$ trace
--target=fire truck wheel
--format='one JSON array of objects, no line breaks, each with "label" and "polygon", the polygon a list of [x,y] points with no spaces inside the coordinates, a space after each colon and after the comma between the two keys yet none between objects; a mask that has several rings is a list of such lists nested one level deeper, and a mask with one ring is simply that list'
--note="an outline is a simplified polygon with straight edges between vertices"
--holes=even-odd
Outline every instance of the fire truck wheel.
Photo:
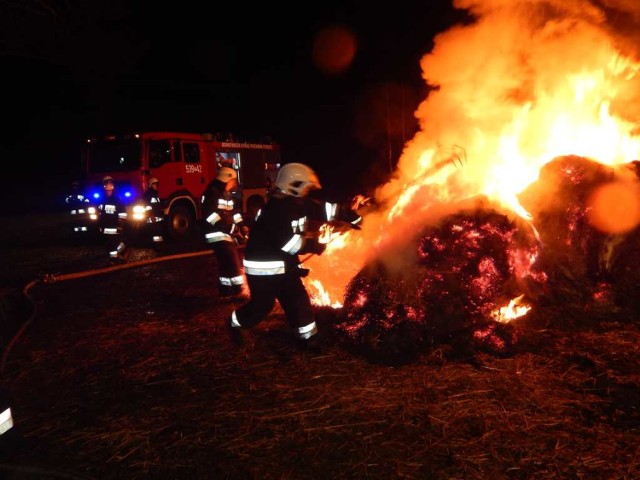
[{"label": "fire truck wheel", "polygon": [[189,239],[193,236],[195,228],[195,214],[192,209],[182,205],[175,205],[170,211],[168,220],[168,231],[169,235],[173,240],[180,241],[185,241]]}]

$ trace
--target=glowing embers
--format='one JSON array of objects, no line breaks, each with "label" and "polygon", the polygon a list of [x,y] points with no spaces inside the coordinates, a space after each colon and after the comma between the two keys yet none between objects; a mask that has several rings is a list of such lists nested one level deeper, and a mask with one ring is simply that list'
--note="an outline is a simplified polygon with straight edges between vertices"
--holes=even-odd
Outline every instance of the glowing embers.
[{"label": "glowing embers", "polygon": [[[548,277],[546,296],[548,301],[560,304],[578,304],[590,308],[609,308],[639,305],[638,290],[640,279],[637,266],[640,259],[640,234],[637,226],[629,231],[629,219],[620,213],[633,214],[640,198],[630,198],[625,195],[619,195],[616,206],[596,205],[599,196],[593,192],[602,192],[603,187],[625,185],[625,191],[639,189],[636,162],[614,166],[605,166],[587,158],[575,156],[557,157],[541,170],[539,180],[523,192],[520,197],[523,205],[532,215],[534,225],[544,246],[539,255],[540,268],[544,269]],[[607,224],[626,228],[602,228],[602,222],[594,218],[594,211],[604,209],[601,218],[609,212]]]},{"label": "glowing embers", "polygon": [[544,275],[534,270],[534,262],[538,256],[539,246],[532,228],[517,216],[511,221],[506,215],[479,206],[474,210],[468,210],[449,216],[437,227],[427,229],[418,242],[418,261],[424,268],[424,279],[419,287],[421,297],[431,313],[443,318],[445,323],[451,323],[451,318],[456,318],[461,327],[471,319],[495,319],[493,312],[507,305],[510,300],[529,292],[530,284],[544,281]]},{"label": "glowing embers", "polygon": [[403,248],[383,253],[359,272],[351,282],[346,290],[343,317],[337,321],[336,328],[346,338],[346,342],[380,362],[403,363],[414,359],[429,346],[439,342],[470,342],[500,354],[507,353],[515,338],[508,325],[490,326],[505,319],[510,302],[517,298],[522,309],[516,310],[520,317],[531,309],[531,304],[525,307],[524,298],[531,288],[546,277],[534,269],[539,247],[533,228],[518,216],[514,220],[480,203],[471,208],[445,218],[436,226],[426,228]]}]

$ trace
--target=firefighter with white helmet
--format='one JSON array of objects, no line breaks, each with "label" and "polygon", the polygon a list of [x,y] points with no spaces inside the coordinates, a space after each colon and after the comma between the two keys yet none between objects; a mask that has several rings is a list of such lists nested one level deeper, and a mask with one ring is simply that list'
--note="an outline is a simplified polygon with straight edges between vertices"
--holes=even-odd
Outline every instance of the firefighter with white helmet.
[{"label": "firefighter with white helmet", "polygon": [[103,181],[104,194],[100,199],[100,203],[98,207],[99,217],[99,225],[100,231],[106,240],[106,244],[110,260],[115,261],[126,262],[129,255],[129,251],[125,241],[125,237],[124,224],[127,218],[127,214],[125,205],[116,192],[115,180],[110,176],[104,176]]},{"label": "firefighter with white helmet", "polygon": [[152,227],[151,235],[154,247],[159,248],[164,243],[164,228],[165,224],[164,219],[164,211],[158,188],[159,188],[159,180],[155,177],[150,177],[147,183],[147,187],[143,195],[143,199],[145,203],[145,208],[148,212],[147,221]]},{"label": "firefighter with white helmet", "polygon": [[205,240],[215,253],[218,264],[218,289],[219,295],[223,301],[242,301],[247,297],[242,264],[240,259],[239,246],[236,239],[237,235],[246,235],[247,229],[242,216],[241,209],[237,207],[232,194],[237,185],[237,171],[230,167],[219,167],[216,178],[206,188],[201,200],[203,225]]},{"label": "firefighter with white helmet", "polygon": [[305,197],[313,190],[318,190],[322,188],[319,180],[316,174],[311,168],[304,164],[298,163],[290,163],[283,166],[278,172],[274,185],[280,190],[286,194],[296,197]]},{"label": "firefighter with white helmet", "polygon": [[[318,228],[312,228],[313,222],[317,224],[336,221],[339,210],[337,204],[313,200],[308,196],[312,191],[321,189],[321,184],[314,170],[302,163],[288,163],[280,168],[272,190],[266,203],[252,228],[245,250],[244,265],[250,292],[250,301],[232,313],[228,326],[233,341],[240,346],[243,342],[242,329],[251,328],[261,322],[272,310],[277,299],[284,311],[287,321],[296,334],[296,339],[301,349],[314,352],[318,350],[318,330],[309,295],[301,278],[308,274],[308,270],[301,268],[300,254],[322,254],[326,247]],[[357,222],[361,219],[356,213],[352,221]]]}]

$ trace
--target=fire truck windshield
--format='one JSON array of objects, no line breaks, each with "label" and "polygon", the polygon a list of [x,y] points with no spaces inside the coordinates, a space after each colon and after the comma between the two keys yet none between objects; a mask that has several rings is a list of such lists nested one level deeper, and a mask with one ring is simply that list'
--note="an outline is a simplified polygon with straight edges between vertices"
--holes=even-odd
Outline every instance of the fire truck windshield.
[{"label": "fire truck windshield", "polygon": [[112,140],[98,141],[87,146],[88,171],[91,173],[96,173],[118,171],[131,171],[139,169],[141,165],[141,143],[139,139],[132,138],[130,139]]}]

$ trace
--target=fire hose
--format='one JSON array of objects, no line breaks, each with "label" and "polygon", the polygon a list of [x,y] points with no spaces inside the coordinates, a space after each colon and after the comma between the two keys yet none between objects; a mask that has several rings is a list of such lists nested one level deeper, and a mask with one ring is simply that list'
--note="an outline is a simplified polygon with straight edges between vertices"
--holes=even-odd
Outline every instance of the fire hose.
[{"label": "fire hose", "polygon": [[0,376],[3,375],[9,353],[18,340],[26,330],[36,316],[37,310],[36,304],[29,293],[30,289],[39,284],[48,284],[108,273],[120,270],[139,267],[152,264],[166,261],[193,257],[212,254],[212,250],[205,250],[181,254],[176,254],[112,266],[103,268],[58,275],[44,274],[41,279],[37,279],[30,282],[22,289],[22,294],[31,303],[32,307],[31,313],[27,319],[21,326],[8,343],[3,353],[0,363]]},{"label": "fire hose", "polygon": [[[22,293],[24,297],[28,299],[32,306],[32,311],[27,320],[21,326],[8,343],[0,360],[0,378],[4,373],[8,356],[12,348],[35,318],[37,311],[36,304],[29,294],[29,290],[40,283],[50,284],[62,281],[70,280],[102,274],[109,273],[120,270],[139,267],[161,262],[192,257],[212,254],[213,250],[205,250],[193,252],[159,257],[145,260],[107,267],[59,275],[46,274],[40,279],[34,280],[30,282],[23,288]],[[314,254],[311,254],[300,263],[302,263],[310,258]],[[346,228],[342,224],[341,228]]]},{"label": "fire hose", "polygon": [[[26,284],[22,290],[22,294],[28,299],[32,306],[31,313],[26,321],[20,327],[8,343],[2,355],[0,362],[0,379],[4,374],[6,364],[10,351],[34,319],[37,313],[36,303],[31,297],[29,293],[30,289],[36,285],[42,283],[47,284],[107,273],[119,270],[138,267],[155,263],[204,255],[213,254],[211,250],[200,251],[166,256],[102,268],[60,275],[45,275]],[[0,471],[34,474],[40,476],[46,475],[48,477],[53,474],[58,478],[64,478],[72,480],[93,480],[93,478],[76,475],[58,471],[51,469],[5,464],[0,463]]]}]

